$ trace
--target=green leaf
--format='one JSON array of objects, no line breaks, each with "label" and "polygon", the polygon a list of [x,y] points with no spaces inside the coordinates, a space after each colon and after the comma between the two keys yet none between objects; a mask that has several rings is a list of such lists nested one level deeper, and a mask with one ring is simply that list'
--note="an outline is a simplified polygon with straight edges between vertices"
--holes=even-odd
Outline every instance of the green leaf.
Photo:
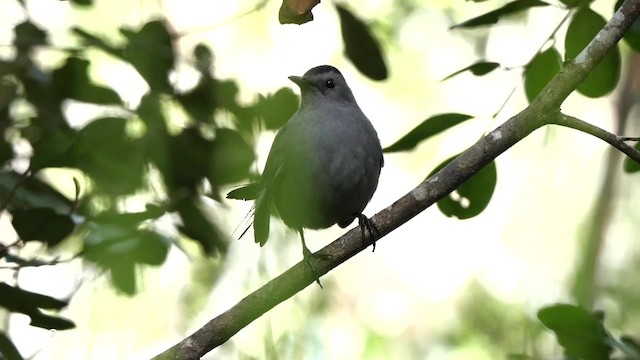
[{"label": "green leaf", "polygon": [[28,21],[15,25],[14,30],[15,38],[13,43],[20,52],[29,51],[33,46],[44,45],[47,43],[47,32],[41,29],[32,23]]},{"label": "green leaf", "polygon": [[296,111],[298,107],[299,99],[290,88],[282,88],[272,95],[264,96],[260,95],[256,109],[256,114],[262,118],[267,129],[273,130],[278,129],[286,123]]},{"label": "green leaf", "polygon": [[71,3],[75,4],[73,5],[83,6],[85,6],[84,7],[93,5],[93,0],[71,0]]},{"label": "green leaf", "polygon": [[564,348],[567,356],[587,360],[601,360],[608,359],[612,349],[608,343],[609,337],[601,321],[592,314],[580,307],[568,304],[558,304],[543,308],[538,313],[538,318],[544,325],[555,333],[559,344]]},{"label": "green leaf", "polygon": [[89,61],[73,57],[69,57],[63,66],[53,71],[52,76],[53,88],[56,95],[60,98],[69,98],[84,102],[105,105],[122,103],[116,92],[108,88],[92,84],[88,76]]},{"label": "green leaf", "polygon": [[497,23],[500,18],[504,16],[509,15],[529,9],[533,7],[548,6],[549,4],[539,0],[516,0],[505,5],[497,9],[455,25],[451,27],[451,29],[460,28],[471,28],[479,26],[489,25]]},{"label": "green leaf", "polygon": [[175,57],[172,38],[163,20],[155,20],[147,23],[138,32],[128,29],[120,29],[120,32],[127,38],[128,42],[124,53],[125,57],[134,67],[140,74],[148,84],[152,91],[163,92],[173,92],[169,82],[169,72],[174,68]]},{"label": "green leaf", "polygon": [[[624,35],[623,39],[632,49],[636,51],[640,51],[640,21],[636,20]],[[614,7],[614,11],[618,10],[618,9],[622,4],[624,0],[617,0]]]},{"label": "green leaf", "polygon": [[59,310],[68,305],[68,302],[45,295],[28,291],[0,282],[0,307],[3,307],[12,312],[21,313],[27,315],[31,318],[31,325],[46,329],[66,330],[75,327],[74,323],[67,319],[45,314],[39,309],[46,309]]},{"label": "green leaf", "polygon": [[121,49],[116,48],[106,43],[103,39],[88,32],[83,29],[76,27],[72,27],[71,29],[74,34],[81,38],[83,43],[88,46],[92,46],[103,51],[108,54],[112,55],[117,58],[125,60],[124,53]]},{"label": "green leaf", "polygon": [[155,266],[161,265],[166,259],[168,252],[169,240],[161,235],[149,230],[140,229],[135,225],[123,221],[123,223],[105,223],[91,222],[90,230],[84,240],[84,258],[95,263],[109,271],[113,285],[119,290],[128,295],[134,294],[136,290],[136,277],[135,268],[136,264],[143,264]]},{"label": "green leaf", "polygon": [[[584,7],[578,10],[574,15],[568,27],[565,39],[565,60],[569,60],[575,58],[595,36],[598,32],[606,23],[604,18],[589,8]],[[600,64],[591,72],[587,76],[581,85],[577,88],[578,92],[588,97],[594,98],[604,96],[613,90],[616,86],[619,80],[621,68],[621,61],[619,48],[616,46],[605,56]]]},{"label": "green leaf", "polygon": [[60,213],[69,213],[71,210],[72,202],[46,182],[35,176],[30,176],[24,179],[25,176],[12,171],[8,172],[0,173],[0,199],[7,199],[9,193],[14,192],[9,203],[5,204],[7,209],[12,212],[16,209],[34,208],[41,207],[51,208]]},{"label": "green leaf", "polygon": [[560,0],[567,8],[586,7],[594,0]]},{"label": "green leaf", "polygon": [[[76,134],[69,131],[54,131],[44,136],[40,134],[41,138],[30,140],[33,147],[33,154],[30,163],[30,167],[32,171],[36,172],[41,169],[55,167],[71,167],[75,165],[75,160],[73,157],[72,152],[77,140]],[[36,131],[41,133],[41,128]]]},{"label": "green leaf", "polygon": [[195,198],[183,200],[175,207],[182,220],[182,225],[178,227],[180,232],[186,236],[194,240],[200,244],[206,254],[211,255],[218,253],[225,253],[228,245],[224,239],[217,226],[202,210],[200,200]]},{"label": "green leaf", "polygon": [[212,141],[204,138],[197,129],[191,128],[186,128],[180,133],[170,138],[168,143],[168,147],[170,159],[165,175],[165,180],[170,188],[185,188],[194,189],[202,180],[210,174],[210,168],[212,152]]},{"label": "green leaf", "polygon": [[524,88],[528,101],[531,103],[535,97],[539,94],[546,85],[561,68],[562,60],[558,51],[553,46],[543,52],[537,54],[526,67],[524,73]]},{"label": "green leaf", "polygon": [[73,232],[75,225],[70,216],[58,214],[51,208],[32,208],[25,210],[14,210],[12,213],[13,217],[12,224],[20,238],[24,241],[41,241],[46,243],[50,246],[54,246],[58,244]]},{"label": "green leaf", "polygon": [[[496,186],[497,180],[497,168],[494,160],[492,161],[457,188],[455,191],[438,201],[437,205],[441,212],[447,216],[454,216],[462,220],[470,218],[478,215],[488,206]],[[455,155],[437,166],[428,176],[428,178],[443,168],[459,155]]]},{"label": "green leaf", "polygon": [[410,150],[414,148],[421,142],[452,127],[472,118],[470,115],[454,113],[447,113],[434,116],[425,120],[406,135],[388,147],[383,151],[389,153]]},{"label": "green leaf", "polygon": [[11,145],[12,144],[7,143],[6,141],[0,140],[0,169],[6,163],[12,159],[13,157],[13,149]]},{"label": "green leaf", "polygon": [[[634,173],[640,171],[640,164],[634,160],[626,156],[623,162],[623,168],[625,172],[630,173]],[[635,146],[634,147],[635,149],[640,151],[640,142],[637,142]]]},{"label": "green leaf", "polygon": [[84,172],[94,180],[98,191],[112,195],[122,195],[129,194],[143,187],[145,171],[145,148],[140,140],[129,137],[126,130],[128,120],[121,118],[101,118],[93,121],[79,131],[77,144],[74,150],[73,156],[75,160],[75,166]]},{"label": "green leaf", "polygon": [[8,360],[23,360],[23,358],[19,352],[6,333],[0,330],[0,359],[6,358]]},{"label": "green leaf", "polygon": [[216,135],[209,153],[211,154],[209,179],[211,184],[215,186],[237,182],[248,177],[250,168],[254,161],[255,157],[252,147],[245,141],[239,133],[232,129],[220,128],[216,130]]},{"label": "green leaf", "polygon": [[348,10],[344,7],[340,5],[336,5],[340,19],[342,36],[347,57],[362,74],[374,80],[385,80],[388,76],[388,72],[379,42],[375,39],[367,25],[355,16]]},{"label": "green leaf", "polygon": [[448,80],[449,79],[464,72],[468,71],[472,72],[473,75],[478,76],[482,76],[487,74],[491,72],[500,66],[500,63],[492,62],[480,61],[455,72],[445,77],[442,81]]},{"label": "green leaf", "polygon": [[194,88],[183,94],[179,94],[175,96],[182,106],[189,114],[193,118],[198,121],[208,123],[213,123],[213,115],[218,104],[216,102],[216,82],[212,77],[207,74],[203,74],[198,83]]}]

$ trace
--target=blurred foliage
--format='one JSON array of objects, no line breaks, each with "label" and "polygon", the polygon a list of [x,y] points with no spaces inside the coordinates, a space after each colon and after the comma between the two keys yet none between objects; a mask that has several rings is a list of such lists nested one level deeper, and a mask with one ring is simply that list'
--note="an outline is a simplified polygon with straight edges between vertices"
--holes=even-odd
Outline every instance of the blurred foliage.
[{"label": "blurred foliage", "polygon": [[[136,269],[143,266],[160,266],[165,262],[170,247],[184,241],[194,241],[208,258],[197,260],[195,287],[183,295],[189,299],[201,299],[213,285],[226,255],[228,240],[206,208],[205,199],[220,200],[223,186],[254,179],[255,139],[261,130],[278,130],[297,109],[298,98],[288,87],[257,96],[250,104],[238,102],[239,85],[233,80],[215,78],[212,51],[204,44],[195,45],[190,59],[180,59],[175,48],[176,36],[165,21],[155,19],[137,28],[119,28],[124,41],[115,46],[102,36],[76,26],[72,32],[83,42],[82,50],[67,50],[63,63],[52,69],[43,68],[35,59],[35,49],[50,45],[49,32],[28,20],[14,26],[13,56],[0,59],[0,196],[0,209],[9,213],[20,241],[0,247],[0,261],[16,269],[54,264],[58,260],[22,257],[19,250],[27,242],[39,243],[52,255],[67,241],[81,242],[79,256],[86,264],[103,270],[118,291],[132,296],[138,288]],[[460,310],[460,331],[448,335],[447,341],[454,346],[473,337],[483,336],[482,342],[498,356],[508,353],[510,359],[541,359],[536,341],[544,334],[541,325],[515,308],[500,302],[475,283]],[[568,359],[640,359],[640,346],[629,336],[613,336],[599,316],[573,305],[561,304],[542,308],[537,317],[554,334]],[[570,8],[563,56],[554,45],[560,40],[556,29],[521,69],[526,97],[531,103],[564,62],[575,58],[606,21],[590,7],[590,0],[561,0],[563,10]],[[384,51],[375,30],[349,7],[336,4],[346,56],[362,74],[373,80],[384,80],[390,76]],[[29,316],[33,326],[61,330],[74,327],[73,321],[50,314],[66,307],[67,302],[2,282],[0,286],[0,307]],[[149,88],[137,107],[129,107],[114,89],[97,84],[90,78],[91,60],[85,53],[98,50],[135,68]],[[492,162],[437,205],[444,214],[462,219],[474,217],[488,207],[497,183],[496,163]],[[426,140],[473,117],[463,114],[426,115],[426,120],[384,150],[388,152],[410,151]],[[618,86],[621,70],[621,52],[616,48],[577,90],[584,95],[595,98],[610,94]],[[457,30],[489,26],[508,16],[523,15],[533,8],[553,5],[539,0],[516,0],[451,27]],[[76,197],[70,200],[51,185],[41,171],[52,168],[71,168],[82,174],[81,182],[75,179]],[[81,127],[71,126],[63,108],[71,100],[110,108]],[[293,1],[283,0],[279,21],[299,24],[313,20],[311,11],[317,0]],[[196,84],[188,90],[178,90],[170,78],[177,65],[189,65],[199,74]],[[467,71],[476,76],[489,76],[501,67],[499,63],[482,60],[449,75],[445,80]],[[123,200],[139,194],[151,194],[143,211],[126,211],[121,205]],[[0,332],[0,360],[21,358],[8,336]],[[178,105],[188,118],[179,128],[166,117],[166,109]],[[637,299],[636,283],[607,291],[611,296]],[[635,24],[624,40],[635,50],[640,49],[640,25]],[[162,234],[155,225],[161,219],[172,222],[178,235]],[[636,173],[640,168],[626,159],[623,169]],[[92,6],[92,0],[72,0],[76,6]],[[25,153],[17,144],[27,142],[33,151]],[[452,160],[453,156],[440,164],[432,174]],[[368,342],[376,344],[376,334],[370,334]],[[525,344],[514,339],[527,338]],[[186,302],[197,307],[197,301]]]},{"label": "blurred foliage", "polygon": [[[238,85],[234,81],[217,79],[213,73],[213,54],[207,46],[199,44],[194,47],[192,60],[178,59],[174,47],[174,36],[162,20],[153,20],[138,28],[120,28],[125,41],[116,46],[100,36],[79,28],[72,29],[85,45],[81,51],[72,51],[57,68],[43,69],[34,59],[36,48],[50,44],[47,30],[27,20],[14,27],[16,56],[0,59],[0,157],[3,167],[0,173],[0,208],[10,213],[19,241],[0,247],[0,261],[16,270],[22,267],[56,264],[56,259],[24,258],[19,252],[26,242],[41,243],[53,255],[65,241],[81,241],[79,257],[89,265],[104,270],[117,290],[133,296],[138,288],[136,267],[159,266],[165,262],[170,246],[185,240],[195,242],[206,255],[217,257],[219,263],[225,259],[228,241],[204,205],[204,198],[220,199],[220,187],[255,177],[250,168],[255,159],[254,142],[259,129],[278,129],[297,109],[298,97],[289,89],[281,89],[272,94],[259,95],[254,103],[242,104],[237,100]],[[137,107],[127,106],[114,89],[95,83],[89,76],[91,63],[84,53],[99,50],[131,65],[147,83],[148,90]],[[30,315],[33,325],[51,329],[66,329],[74,326],[71,321],[41,312],[41,308],[57,311],[66,306],[67,302],[23,290],[5,283],[0,283],[0,307]],[[51,168],[64,168],[78,170],[84,177],[74,180],[77,198],[69,199],[49,184],[41,171]],[[69,125],[64,109],[69,100],[106,107],[102,115],[78,127]],[[179,61],[191,65],[199,74],[198,82],[191,89],[178,91],[169,78]],[[120,206],[123,200],[139,194],[150,194],[145,210],[136,212],[127,211]],[[177,105],[189,116],[187,122],[178,129],[165,115],[165,108]],[[157,230],[155,223],[161,219],[173,222],[179,236],[170,236]],[[28,142],[33,151],[26,154],[15,146],[22,141]],[[228,113],[224,121],[213,116],[221,112]],[[77,5],[90,6],[91,1],[78,1]],[[216,279],[217,266],[208,280]],[[26,166],[28,170],[21,172],[15,170]],[[3,345],[3,353],[11,348]]]}]

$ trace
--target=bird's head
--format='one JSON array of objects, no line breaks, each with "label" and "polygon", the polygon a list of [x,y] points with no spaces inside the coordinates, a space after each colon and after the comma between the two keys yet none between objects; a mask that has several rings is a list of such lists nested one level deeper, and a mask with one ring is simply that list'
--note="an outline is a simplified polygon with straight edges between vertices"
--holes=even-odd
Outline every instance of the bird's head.
[{"label": "bird's head", "polygon": [[335,103],[348,102],[355,102],[354,97],[344,78],[338,69],[332,66],[326,65],[322,65],[308,70],[302,77],[298,76],[290,76],[289,79],[298,85],[301,90],[302,103],[316,101],[327,101]]}]

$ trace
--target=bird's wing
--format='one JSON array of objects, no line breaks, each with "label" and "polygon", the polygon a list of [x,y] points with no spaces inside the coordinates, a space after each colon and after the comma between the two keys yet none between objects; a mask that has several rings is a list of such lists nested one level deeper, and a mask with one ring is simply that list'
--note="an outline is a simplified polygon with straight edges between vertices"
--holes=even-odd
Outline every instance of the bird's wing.
[{"label": "bird's wing", "polygon": [[255,242],[263,246],[268,239],[269,235],[271,208],[272,210],[274,185],[279,181],[278,179],[284,172],[289,145],[295,135],[296,127],[289,123],[280,129],[273,142],[258,188],[255,205],[254,224],[254,230]]}]

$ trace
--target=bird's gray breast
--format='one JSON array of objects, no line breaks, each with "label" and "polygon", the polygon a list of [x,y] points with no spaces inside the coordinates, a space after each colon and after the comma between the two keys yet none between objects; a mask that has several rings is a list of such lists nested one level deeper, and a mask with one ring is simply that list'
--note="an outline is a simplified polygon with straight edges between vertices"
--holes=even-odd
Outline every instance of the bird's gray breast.
[{"label": "bird's gray breast", "polygon": [[286,141],[289,145],[284,151],[286,157],[281,175],[276,183],[275,202],[282,219],[288,226],[296,228],[325,228],[337,223],[343,227],[349,225],[368,203],[377,187],[382,161],[382,152],[376,132],[366,117],[359,111],[343,111],[334,108],[322,113],[322,117],[313,117],[303,114],[298,114],[300,124],[292,123],[286,125],[296,129],[287,133],[298,138]]}]

